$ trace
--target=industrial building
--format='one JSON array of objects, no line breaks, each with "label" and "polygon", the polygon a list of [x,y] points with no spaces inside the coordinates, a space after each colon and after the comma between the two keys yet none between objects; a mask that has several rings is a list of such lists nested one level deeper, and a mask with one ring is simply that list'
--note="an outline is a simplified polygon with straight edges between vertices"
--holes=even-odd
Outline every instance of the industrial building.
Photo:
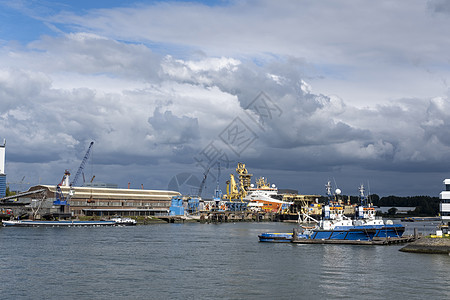
[{"label": "industrial building", "polygon": [[4,173],[5,157],[5,141],[0,147],[0,199],[0,208],[12,210],[15,217],[28,215],[33,218],[59,217],[96,216],[104,217],[117,216],[155,216],[168,215],[172,197],[180,195],[177,191],[133,189],[118,189],[117,185],[93,183],[88,183],[89,186],[77,187],[76,183],[82,172],[94,142],[91,142],[87,151],[72,182],[69,179],[70,173],[67,169],[61,181],[58,185],[39,185],[31,187],[28,191],[12,196],[5,197],[6,185],[6,177]]},{"label": "industrial building", "polygon": [[[30,197],[28,202],[32,207],[37,208],[41,200],[48,204],[41,205],[41,210],[40,215],[51,214],[56,214],[59,212],[69,213],[73,216],[97,216],[106,217],[119,215],[120,216],[155,216],[168,215],[172,197],[180,195],[177,191],[155,190],[133,189],[121,189],[61,186],[37,185],[29,189],[28,192],[41,191]],[[61,192],[66,198],[68,205],[62,209],[57,205],[52,205],[49,207],[48,203],[54,203]]]}]

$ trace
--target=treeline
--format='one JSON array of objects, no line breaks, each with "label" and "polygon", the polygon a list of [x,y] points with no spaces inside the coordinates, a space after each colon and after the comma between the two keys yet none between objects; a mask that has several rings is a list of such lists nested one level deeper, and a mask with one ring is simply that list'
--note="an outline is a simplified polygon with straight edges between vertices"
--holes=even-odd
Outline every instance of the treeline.
[{"label": "treeline", "polygon": [[[394,196],[380,197],[376,194],[369,195],[369,198],[371,203],[376,207],[414,207],[416,208],[407,215],[410,216],[436,216],[440,213],[439,208],[440,201],[439,197],[421,196],[412,196],[404,197]],[[360,201],[358,196],[352,196],[342,195],[340,199],[342,199],[346,203],[350,202],[352,204],[359,204]],[[397,209],[390,209],[388,215],[392,215],[396,214]],[[327,199],[326,197],[320,197],[319,200],[322,203],[326,203]]]},{"label": "treeline", "polygon": [[[421,196],[411,196],[405,197],[393,196],[381,197],[381,199],[378,195],[374,194],[369,196],[374,206],[379,207],[416,207],[415,210],[410,213],[410,215],[415,216],[437,216],[439,213],[439,207],[440,201],[439,197]],[[390,210],[391,214],[396,212],[394,210]]]},{"label": "treeline", "polygon": [[16,192],[10,191],[10,189],[8,185],[6,188],[6,193],[5,197],[16,195]]}]

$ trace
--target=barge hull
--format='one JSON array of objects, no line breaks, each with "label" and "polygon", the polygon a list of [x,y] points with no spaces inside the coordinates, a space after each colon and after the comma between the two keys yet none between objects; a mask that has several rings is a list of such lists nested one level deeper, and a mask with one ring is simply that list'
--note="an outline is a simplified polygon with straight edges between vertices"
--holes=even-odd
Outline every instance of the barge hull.
[{"label": "barge hull", "polygon": [[109,226],[113,226],[117,223],[113,221],[36,221],[20,220],[18,221],[3,221],[2,223],[4,227],[88,227]]}]

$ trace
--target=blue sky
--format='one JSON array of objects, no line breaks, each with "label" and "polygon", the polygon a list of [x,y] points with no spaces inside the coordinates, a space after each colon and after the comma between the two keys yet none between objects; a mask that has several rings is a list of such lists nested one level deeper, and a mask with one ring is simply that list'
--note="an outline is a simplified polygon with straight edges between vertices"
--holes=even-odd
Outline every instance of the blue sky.
[{"label": "blue sky", "polygon": [[[360,183],[370,182],[371,191],[381,195],[438,195],[444,178],[449,176],[450,119],[449,86],[450,7],[445,1],[411,0],[408,5],[386,0],[369,3],[362,1],[262,1],[0,1],[0,138],[7,138],[7,176],[9,182],[16,182],[25,176],[30,184],[58,182],[66,168],[75,172],[91,140],[96,141],[90,169],[98,181],[116,183],[122,187],[131,186],[164,189],[177,174],[191,173],[201,179],[205,168],[201,157],[213,144],[222,158],[227,157],[230,163],[222,165],[222,187],[238,161],[245,162],[254,176],[264,176],[280,187],[296,189],[305,194],[322,194],[326,181],[334,179],[344,193],[355,194]],[[227,140],[233,130],[247,128],[247,136]],[[216,180],[211,173],[206,191],[212,193]]]},{"label": "blue sky", "polygon": [[[142,1],[106,0],[89,1],[85,0],[75,1],[30,1],[26,0],[14,1],[2,1],[0,3],[1,10],[0,15],[0,31],[2,39],[7,41],[16,40],[22,43],[27,43],[40,38],[41,35],[53,35],[56,33],[46,23],[46,18],[53,15],[66,11],[81,15],[85,14],[92,10],[113,8],[141,6],[142,5],[151,5],[166,2],[164,1]],[[209,6],[218,6],[227,5],[228,1],[169,1],[172,3],[198,3]]]}]

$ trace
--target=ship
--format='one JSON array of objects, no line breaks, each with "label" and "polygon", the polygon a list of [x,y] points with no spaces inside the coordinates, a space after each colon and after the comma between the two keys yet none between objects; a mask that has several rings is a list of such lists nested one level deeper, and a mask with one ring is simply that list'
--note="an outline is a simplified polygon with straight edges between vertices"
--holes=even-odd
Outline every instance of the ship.
[{"label": "ship", "polygon": [[244,163],[238,163],[236,170],[239,182],[237,182],[233,174],[230,174],[230,180],[227,181],[227,193],[223,196],[223,200],[226,200],[226,205],[229,210],[234,210],[233,207],[240,205],[243,210],[248,209],[257,212],[257,211],[278,213],[290,206],[294,202],[283,201],[283,195],[279,193],[277,188],[273,183],[271,186],[263,176],[256,180],[256,185],[250,182],[253,175],[248,173]]},{"label": "ship", "polygon": [[259,237],[260,242],[282,242],[291,241],[295,239],[341,240],[366,241],[371,241],[375,238],[400,238],[406,229],[402,224],[395,224],[390,220],[385,221],[375,216],[375,210],[369,202],[367,197],[364,194],[364,186],[360,185],[360,205],[356,206],[355,219],[350,219],[343,214],[343,208],[336,199],[341,192],[338,188],[333,196],[331,193],[331,185],[329,181],[326,186],[328,198],[328,203],[322,207],[322,219],[313,227],[301,227],[301,230],[295,230],[291,233],[282,234],[278,233],[262,233]]},{"label": "ship", "polygon": [[247,194],[244,199],[245,201],[249,201],[249,205],[252,204],[259,207],[262,211],[271,212],[279,212],[283,209],[285,209],[294,202],[287,202],[282,200],[283,196],[279,194],[277,187],[273,184],[269,185],[264,177],[261,177],[256,180],[256,187],[252,183],[247,190]]},{"label": "ship", "polygon": [[133,226],[137,225],[137,221],[134,219],[127,217],[123,217],[117,216],[113,218],[111,218],[111,221],[114,221],[116,226]]},{"label": "ship", "polygon": [[88,227],[111,226],[115,226],[116,222],[112,220],[108,221],[107,220],[103,221],[82,221],[72,220],[65,221],[63,220],[59,221],[55,221],[23,220],[11,220],[5,221],[5,219],[2,223],[4,227]]}]

